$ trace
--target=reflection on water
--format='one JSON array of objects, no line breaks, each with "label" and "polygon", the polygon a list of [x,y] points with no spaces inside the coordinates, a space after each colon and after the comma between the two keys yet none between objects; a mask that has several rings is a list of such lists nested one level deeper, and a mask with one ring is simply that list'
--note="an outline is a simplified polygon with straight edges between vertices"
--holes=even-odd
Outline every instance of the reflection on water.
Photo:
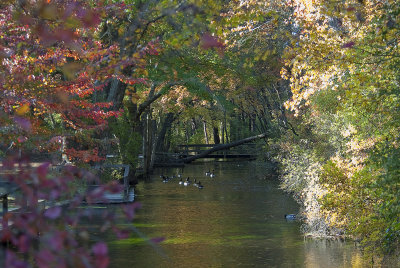
[{"label": "reflection on water", "polygon": [[[284,218],[284,214],[297,213],[299,208],[293,200],[279,189],[277,181],[264,179],[265,169],[252,162],[202,162],[185,166],[184,170],[174,169],[157,170],[150,180],[137,184],[137,199],[143,206],[138,212],[134,222],[135,227],[149,237],[164,237],[165,241],[156,247],[144,242],[139,236],[119,241],[109,241],[111,260],[111,267],[119,268],[126,267],[361,267],[360,258],[352,243],[344,243],[332,241],[304,239],[299,230],[300,222],[287,222]],[[185,177],[200,180],[205,188],[200,190],[192,185],[186,187],[178,184],[177,178],[163,184],[159,174],[170,175],[181,173]],[[215,169],[216,178],[206,177],[204,171]]]}]

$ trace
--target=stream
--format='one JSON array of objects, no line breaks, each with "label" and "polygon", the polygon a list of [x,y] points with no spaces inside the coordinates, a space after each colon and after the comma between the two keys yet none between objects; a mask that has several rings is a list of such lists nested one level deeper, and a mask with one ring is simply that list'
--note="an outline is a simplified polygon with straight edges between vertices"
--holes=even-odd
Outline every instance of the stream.
[{"label": "stream", "polygon": [[[140,233],[124,240],[116,241],[110,237],[108,241],[112,268],[137,267],[362,267],[361,254],[351,241],[344,242],[320,239],[305,239],[300,230],[301,222],[285,220],[284,214],[299,213],[299,206],[290,196],[279,189],[278,179],[265,177],[265,168],[256,162],[246,161],[215,161],[205,162],[200,161],[182,168],[157,169],[148,181],[141,181],[136,187],[136,200],[142,204],[142,208],[138,210],[133,224]],[[202,182],[204,189],[199,189],[191,185],[187,186],[179,185],[177,177],[164,184],[160,178],[161,174],[171,176],[182,172],[184,178],[196,179]],[[164,241],[156,245],[143,241],[143,236],[152,237],[164,237]],[[205,177],[205,171],[215,169],[215,178]]]}]

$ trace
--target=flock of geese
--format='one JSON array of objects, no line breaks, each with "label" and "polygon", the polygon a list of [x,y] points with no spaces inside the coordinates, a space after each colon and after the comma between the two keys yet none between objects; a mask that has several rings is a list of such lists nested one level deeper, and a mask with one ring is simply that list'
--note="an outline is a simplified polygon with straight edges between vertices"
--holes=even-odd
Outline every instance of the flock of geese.
[{"label": "flock of geese", "polygon": [[[203,189],[204,187],[201,183],[201,181],[196,181],[198,180],[194,179],[193,183],[188,176],[184,181],[182,174],[178,174],[177,177],[179,179],[178,184],[180,185],[187,186],[192,185],[200,189]],[[175,178],[175,174],[171,177],[162,175],[160,175],[160,179],[161,178],[163,183],[166,183]],[[212,178],[216,177],[215,176],[214,170],[212,171],[207,171],[205,172],[205,176]]]},{"label": "flock of geese", "polygon": [[[203,189],[204,187],[201,182],[195,179],[194,178],[193,183],[188,176],[186,179],[183,179],[182,174],[178,174],[177,176],[173,175],[171,177],[163,175],[160,175],[160,179],[161,178],[163,183],[167,183],[176,178],[178,178],[179,179],[178,184],[180,185],[187,186],[192,185],[198,188],[199,189]],[[284,217],[287,221],[293,221],[297,220],[297,215],[295,214],[285,214]],[[214,170],[212,171],[206,171],[205,174],[206,177],[214,178],[215,176]]]}]

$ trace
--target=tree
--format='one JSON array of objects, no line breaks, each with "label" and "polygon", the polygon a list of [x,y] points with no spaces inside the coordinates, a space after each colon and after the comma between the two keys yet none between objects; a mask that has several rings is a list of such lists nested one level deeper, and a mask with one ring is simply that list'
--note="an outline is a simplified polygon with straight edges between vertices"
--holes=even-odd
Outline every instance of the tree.
[{"label": "tree", "polygon": [[[100,2],[97,8],[77,2],[65,3],[49,3],[40,1],[23,5],[15,3],[4,4],[1,13],[1,21],[2,33],[6,38],[2,39],[1,49],[2,91],[2,121],[6,126],[1,134],[4,141],[26,146],[31,145],[31,150],[42,151],[55,146],[59,149],[65,135],[71,143],[80,137],[75,134],[87,133],[81,136],[91,135],[104,129],[107,124],[107,117],[118,116],[119,111],[105,110],[113,104],[108,102],[92,102],[90,96],[100,88],[96,83],[107,71],[108,67],[95,71],[93,66],[102,66],[104,54],[114,54],[113,47],[106,48],[91,38],[96,27],[100,21]],[[98,155],[98,144],[94,144],[90,138],[86,143],[81,142],[80,147],[70,148],[66,151],[70,158],[79,157],[83,162],[96,161],[101,159]],[[114,5],[109,8],[118,10]]]},{"label": "tree", "polygon": [[[2,125],[1,131],[2,143],[18,146],[26,151],[43,150],[50,146],[62,143],[63,137],[67,136],[71,145],[74,139],[87,137],[87,143],[75,141],[78,149],[66,148],[69,157],[79,157],[81,162],[99,161],[96,146],[91,138],[99,131],[103,130],[107,123],[107,118],[119,115],[119,111],[108,110],[113,103],[93,101],[90,97],[100,88],[96,82],[111,76],[108,72],[112,67],[108,61],[114,59],[115,47],[106,47],[92,38],[97,26],[103,16],[102,9],[117,13],[123,11],[122,5],[107,5],[102,1],[95,2],[59,1],[3,1],[0,5],[0,25],[2,38],[0,42],[1,104],[0,118]],[[5,174],[6,184],[15,185],[20,191],[15,200],[20,213],[5,213],[2,218],[2,226],[1,241],[13,245],[7,250],[5,267],[47,267],[56,265],[60,267],[106,267],[109,262],[106,244],[100,241],[85,247],[79,242],[88,241],[90,236],[86,231],[77,227],[83,214],[64,211],[63,206],[72,211],[84,200],[90,204],[103,197],[104,192],[121,192],[121,185],[115,182],[84,193],[74,187],[97,180],[91,174],[72,166],[67,166],[64,171],[55,175],[50,173],[48,161],[34,169],[22,154],[16,158],[8,157],[3,161],[1,173]],[[113,215],[106,215],[102,231],[113,230],[119,238],[127,237],[131,231],[115,227]],[[123,208],[128,219],[132,219],[137,203]],[[51,248],[42,246],[51,244]],[[29,253],[29,259],[23,257]]]},{"label": "tree", "polygon": [[284,76],[290,79],[293,98],[285,105],[308,123],[308,130],[303,137],[315,145],[310,150],[320,156],[315,162],[321,165],[319,186],[322,186],[321,199],[315,201],[322,205],[322,213],[326,222],[333,228],[341,228],[355,237],[361,239],[369,252],[386,253],[398,251],[399,231],[395,214],[399,212],[399,204],[393,193],[398,187],[398,182],[393,178],[397,172],[396,155],[399,124],[397,107],[398,89],[398,50],[397,45],[398,23],[394,17],[400,8],[395,1],[382,2],[368,1],[347,1],[339,4],[327,1],[306,2],[296,1],[294,19],[300,27],[287,52],[286,66],[283,70]]}]

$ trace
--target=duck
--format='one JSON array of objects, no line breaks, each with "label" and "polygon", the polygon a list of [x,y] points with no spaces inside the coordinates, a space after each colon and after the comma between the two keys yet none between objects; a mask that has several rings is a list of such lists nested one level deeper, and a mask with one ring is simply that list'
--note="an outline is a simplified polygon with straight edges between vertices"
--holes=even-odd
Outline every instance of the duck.
[{"label": "duck", "polygon": [[180,185],[184,184],[183,183],[182,177],[181,179],[180,177],[179,184]]},{"label": "duck", "polygon": [[205,187],[201,184],[200,180],[197,185],[199,186],[196,186],[200,189],[203,189]]},{"label": "duck", "polygon": [[186,186],[190,185],[190,181],[189,176],[184,183],[183,185]]},{"label": "duck", "polygon": [[296,219],[296,215],[294,214],[285,214],[284,217],[286,220],[295,220]]},{"label": "duck", "polygon": [[194,179],[193,186],[198,187],[198,182],[197,184],[196,179]]}]

